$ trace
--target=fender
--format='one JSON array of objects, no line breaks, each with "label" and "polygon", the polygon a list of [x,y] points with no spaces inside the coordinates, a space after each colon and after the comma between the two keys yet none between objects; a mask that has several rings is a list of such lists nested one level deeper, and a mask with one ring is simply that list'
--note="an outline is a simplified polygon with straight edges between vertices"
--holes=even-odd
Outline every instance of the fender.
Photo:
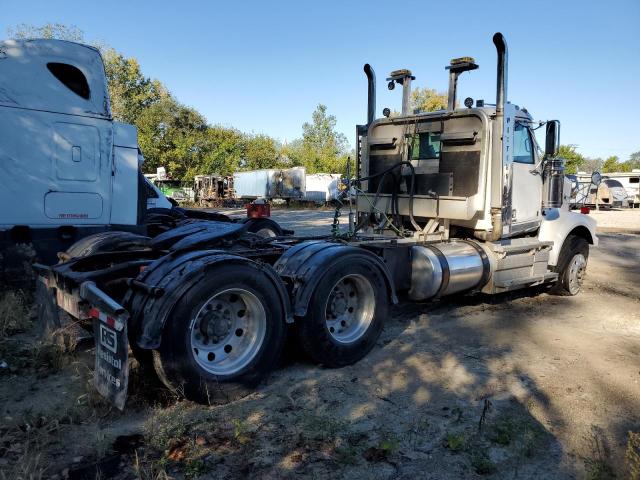
[{"label": "fender", "polygon": [[563,209],[549,209],[543,218],[538,235],[538,239],[542,241],[552,241],[554,246],[550,252],[549,261],[549,265],[553,266],[557,265],[558,257],[567,236],[573,232],[578,235],[584,237],[591,245],[598,246],[598,239],[596,235],[596,220],[587,215],[570,211]]},{"label": "fender", "polygon": [[293,309],[293,314],[298,317],[305,316],[314,291],[321,280],[323,274],[332,263],[340,261],[349,262],[350,259],[356,258],[366,261],[372,266],[379,269],[384,277],[390,299],[394,304],[398,303],[392,276],[383,261],[375,254],[365,249],[340,243],[334,243],[323,241],[310,241],[299,244],[288,250],[274,265],[275,270],[284,280],[290,289]]},{"label": "fender", "polygon": [[139,292],[129,291],[125,298],[124,304],[128,306],[131,314],[130,321],[135,336],[133,339],[141,349],[154,349],[160,346],[163,328],[176,302],[194,285],[203,279],[211,268],[222,263],[227,264],[251,264],[265,273],[276,289],[287,323],[293,323],[290,304],[285,286],[274,270],[270,265],[261,263],[242,257],[216,250],[204,250],[206,251],[177,252],[166,255],[150,265],[139,275],[137,279],[151,285],[163,288],[166,293],[159,298],[155,298]]}]

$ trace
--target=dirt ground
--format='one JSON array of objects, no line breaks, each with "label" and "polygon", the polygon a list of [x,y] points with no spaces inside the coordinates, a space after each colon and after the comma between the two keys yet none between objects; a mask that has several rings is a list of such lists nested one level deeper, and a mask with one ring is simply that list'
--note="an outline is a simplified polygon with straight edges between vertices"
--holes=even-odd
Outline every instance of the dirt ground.
[{"label": "dirt ground", "polygon": [[[434,303],[415,304],[404,301],[392,309],[377,347],[357,365],[332,370],[310,365],[290,346],[281,366],[255,394],[224,406],[202,406],[171,398],[164,389],[134,370],[132,394],[124,414],[107,406],[90,388],[92,350],[82,345],[73,356],[25,346],[33,335],[26,332],[3,341],[0,358],[10,364],[0,372],[0,470],[6,478],[97,478],[137,478],[391,478],[395,479],[514,478],[629,478],[634,451],[640,450],[640,396],[640,235],[608,233],[600,235],[600,247],[592,249],[585,290],[577,297],[557,297],[540,290],[497,296],[458,297]],[[333,211],[275,211],[274,217],[286,227],[308,234],[326,233]]]}]

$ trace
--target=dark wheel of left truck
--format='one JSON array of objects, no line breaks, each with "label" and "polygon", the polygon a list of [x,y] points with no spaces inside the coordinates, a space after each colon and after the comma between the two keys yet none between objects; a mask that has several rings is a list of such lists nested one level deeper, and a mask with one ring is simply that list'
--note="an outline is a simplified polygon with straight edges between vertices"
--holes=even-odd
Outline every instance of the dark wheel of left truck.
[{"label": "dark wheel of left truck", "polygon": [[284,235],[284,232],[277,222],[269,218],[249,218],[243,222],[248,225],[247,231],[258,235],[265,238],[271,238]]},{"label": "dark wheel of left truck", "polygon": [[154,351],[154,363],[160,379],[173,391],[195,401],[203,403],[224,403],[241,397],[251,392],[276,365],[283,347],[285,335],[285,315],[276,288],[269,277],[255,264],[248,262],[240,264],[220,264],[209,270],[203,278],[184,293],[175,305],[164,328],[160,347]]}]

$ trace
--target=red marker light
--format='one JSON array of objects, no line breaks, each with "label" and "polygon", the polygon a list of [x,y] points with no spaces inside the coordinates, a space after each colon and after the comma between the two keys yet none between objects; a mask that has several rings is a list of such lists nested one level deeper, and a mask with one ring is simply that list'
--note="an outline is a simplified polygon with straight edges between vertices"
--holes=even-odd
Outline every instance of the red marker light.
[{"label": "red marker light", "polygon": [[583,214],[589,214],[590,212],[590,211],[589,207],[584,206],[580,208],[580,213]]}]

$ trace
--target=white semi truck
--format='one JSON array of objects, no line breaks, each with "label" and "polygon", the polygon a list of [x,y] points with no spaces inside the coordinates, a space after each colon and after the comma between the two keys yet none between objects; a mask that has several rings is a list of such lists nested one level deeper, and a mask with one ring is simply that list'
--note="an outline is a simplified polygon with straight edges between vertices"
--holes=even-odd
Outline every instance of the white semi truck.
[{"label": "white semi truck", "polygon": [[[409,111],[412,75],[407,69],[393,72],[388,79],[389,86],[402,85],[402,113],[376,119],[374,71],[366,64],[369,97],[367,123],[357,126],[357,175],[349,183],[358,194],[348,230],[320,239],[256,237],[233,223],[193,223],[166,231],[152,239],[139,238],[136,244],[125,249],[115,242],[97,253],[91,248],[93,237],[86,238],[62,255],[66,262],[50,267],[38,267],[44,291],[43,316],[59,307],[93,330],[96,343],[96,385],[99,391],[122,409],[126,400],[129,348],[142,363],[150,364],[167,387],[199,402],[223,402],[251,391],[276,365],[284,344],[287,326],[295,324],[294,339],[313,361],[331,368],[356,363],[372,349],[400,292],[419,302],[465,291],[492,294],[546,284],[567,295],[577,295],[584,279],[590,245],[597,245],[594,219],[570,211],[562,160],[558,158],[559,122],[547,121],[545,153],[539,152],[532,129],[536,125],[528,111],[507,101],[507,49],[504,37],[498,33],[493,38],[498,57],[496,104],[466,99],[462,108],[456,107],[456,87],[460,73],[479,68],[470,57],[451,61],[448,109],[426,113]],[[108,195],[97,186],[93,191],[82,190],[54,195],[44,209],[54,215],[117,216],[126,212],[101,209],[97,196]],[[104,80],[90,77],[91,62],[97,59],[78,48],[78,55],[60,60],[80,67],[100,90],[102,101],[67,113],[87,115],[86,128],[96,138],[107,102]],[[135,137],[131,129],[115,126],[104,135],[112,136],[129,172],[137,168]],[[63,161],[53,157],[48,166],[63,175],[76,175],[74,150],[65,140],[77,127],[56,126],[58,142],[66,153]],[[70,210],[60,206],[72,195],[80,195],[87,206]],[[27,117],[17,117],[21,125],[34,121]],[[136,213],[127,209],[129,222]],[[41,186],[46,203],[47,186]]]},{"label": "white semi truck", "polygon": [[[0,41],[0,248],[5,249],[17,244],[32,244],[41,262],[52,263],[57,260],[56,253],[65,250],[81,238],[100,232],[125,231],[143,235],[153,235],[179,224],[187,222],[194,216],[222,221],[242,221],[249,231],[271,230],[275,235],[284,233],[271,219],[235,220],[220,214],[193,213],[173,207],[172,203],[139,172],[144,159],[138,147],[136,126],[112,120],[104,67],[99,51],[93,47],[65,41],[35,39]],[[103,233],[102,238],[115,238]]]}]

